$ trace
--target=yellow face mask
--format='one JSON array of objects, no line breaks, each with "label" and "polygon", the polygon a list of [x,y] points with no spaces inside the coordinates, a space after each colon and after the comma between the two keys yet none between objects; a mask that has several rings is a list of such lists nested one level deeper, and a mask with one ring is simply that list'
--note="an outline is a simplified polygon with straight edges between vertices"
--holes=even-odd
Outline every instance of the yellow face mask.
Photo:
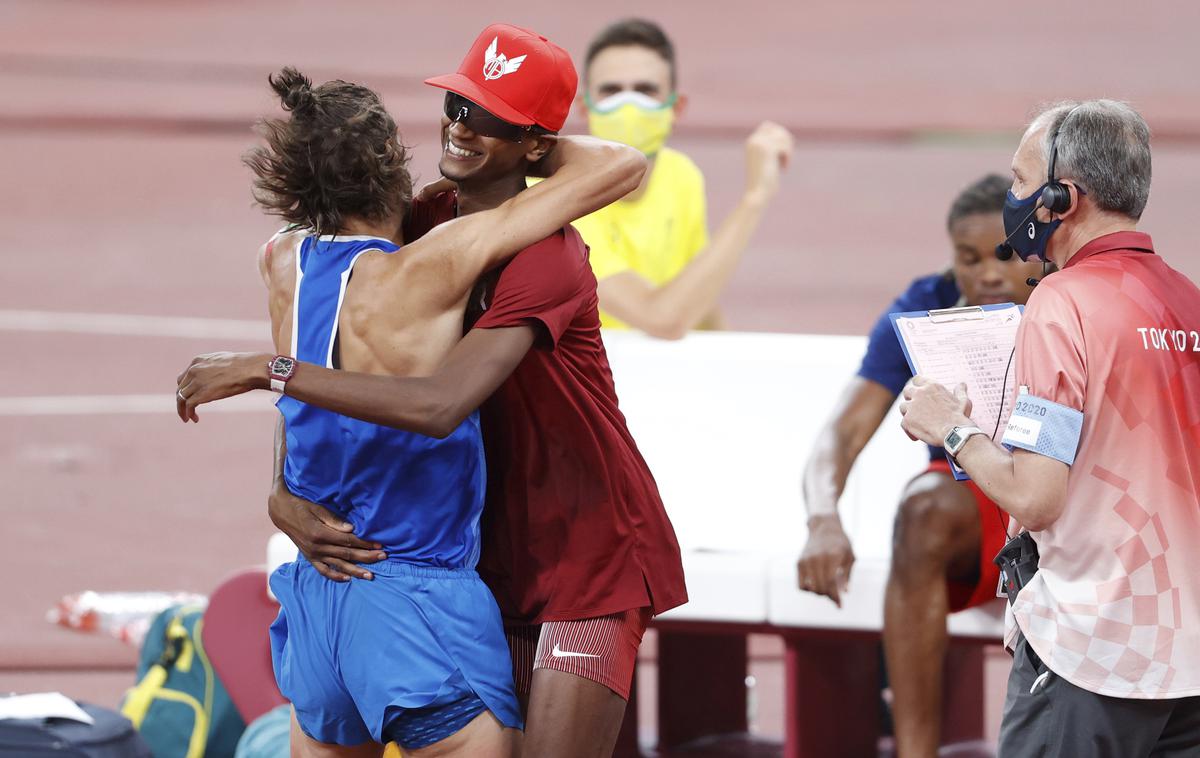
[{"label": "yellow face mask", "polygon": [[589,98],[584,99],[588,109],[590,133],[596,137],[629,145],[652,157],[660,151],[672,130],[676,97],[673,93],[664,104],[640,92],[628,91],[612,95],[597,103],[593,103]]}]

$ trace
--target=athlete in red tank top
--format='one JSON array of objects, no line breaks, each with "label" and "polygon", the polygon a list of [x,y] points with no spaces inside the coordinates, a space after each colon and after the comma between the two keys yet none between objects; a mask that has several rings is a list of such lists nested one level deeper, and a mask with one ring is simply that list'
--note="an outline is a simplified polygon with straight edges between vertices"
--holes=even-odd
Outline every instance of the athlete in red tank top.
[{"label": "athlete in red tank top", "polygon": [[[531,325],[537,333],[535,345],[481,408],[489,473],[488,500],[484,518],[484,550],[479,570],[492,589],[507,620],[522,623],[584,619],[647,606],[656,614],[686,602],[679,548],[653,478],[632,437],[618,405],[612,375],[600,333],[596,287],[584,244],[573,228],[569,227],[525,250],[481,284],[468,312],[476,330]],[[404,238],[415,239],[437,224],[455,217],[454,196],[447,192],[428,204],[415,203]]]}]

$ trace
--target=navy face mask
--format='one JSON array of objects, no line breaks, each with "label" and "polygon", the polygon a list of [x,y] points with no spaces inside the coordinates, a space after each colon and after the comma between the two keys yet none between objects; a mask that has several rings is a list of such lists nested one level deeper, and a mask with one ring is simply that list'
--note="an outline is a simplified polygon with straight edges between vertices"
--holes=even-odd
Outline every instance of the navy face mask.
[{"label": "navy face mask", "polygon": [[1046,250],[1049,238],[1061,223],[1061,219],[1054,219],[1048,222],[1039,221],[1036,217],[1036,212],[1041,195],[1047,185],[1043,184],[1039,189],[1024,199],[1017,199],[1010,189],[1008,193],[1003,211],[1003,221],[1006,236],[1010,245],[1023,262],[1035,257],[1042,261],[1046,261]]}]

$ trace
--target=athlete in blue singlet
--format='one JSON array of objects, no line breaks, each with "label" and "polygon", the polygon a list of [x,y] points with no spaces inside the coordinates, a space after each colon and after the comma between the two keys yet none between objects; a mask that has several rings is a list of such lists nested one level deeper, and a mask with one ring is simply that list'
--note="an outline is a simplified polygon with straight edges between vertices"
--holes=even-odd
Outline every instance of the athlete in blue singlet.
[{"label": "athlete in blue singlet", "polygon": [[[479,553],[478,521],[482,510],[486,477],[478,414],[474,412],[444,440],[366,423],[307,404],[285,395],[276,403],[285,420],[288,450],[284,475],[290,490],[333,508],[354,525],[356,534],[370,534],[388,555],[410,562],[445,569],[475,568]],[[399,246],[388,240],[362,236],[341,237],[309,235],[299,241],[299,263],[290,354],[300,361],[334,367],[338,317],[356,259],[367,252],[404,255]]]},{"label": "athlete in blue singlet", "polygon": [[[479,522],[487,480],[477,413],[470,416],[443,440],[365,423],[283,396],[278,402],[287,434],[287,456],[283,473],[289,488],[336,511],[381,546],[390,559],[372,567],[379,581],[342,584],[326,580],[304,559],[285,565],[271,577],[271,587],[283,606],[271,634],[280,687],[293,703],[300,726],[321,742],[352,745],[389,738],[410,749],[428,746],[456,733],[486,709],[507,728],[521,725],[501,618],[492,595],[474,571],[479,555]],[[299,361],[335,366],[338,317],[355,261],[366,252],[404,255],[399,246],[383,239],[303,236],[299,244],[291,354]],[[292,623],[294,614],[313,614],[317,608],[324,624]],[[318,665],[334,651],[340,652],[333,666]],[[387,670],[403,674],[389,679]],[[353,646],[338,643],[353,638]]]},{"label": "athlete in blue singlet", "polygon": [[[275,360],[287,453],[281,474],[290,490],[339,513],[365,539],[378,544],[387,559],[371,566],[375,578],[341,583],[325,579],[305,558],[281,567],[270,579],[282,609],[271,629],[273,664],[280,689],[293,704],[292,755],[378,758],[384,742],[397,741],[409,758],[425,755],[507,756],[515,752],[521,724],[501,618],[493,597],[475,572],[486,471],[477,415],[423,429],[430,436],[364,423],[286,396],[286,361]],[[291,117],[262,123],[267,145],[247,155],[260,205],[297,226],[276,236],[260,251],[260,269],[267,287],[276,349],[300,361],[380,375],[425,374],[442,363],[461,335],[467,297],[482,272],[636,187],[646,166],[633,150],[584,138],[562,138],[529,129],[518,142],[505,140],[495,159],[536,165],[551,177],[496,208],[453,220],[407,246],[399,236],[411,187],[395,124],[372,91],[340,81],[316,87],[291,68],[270,80]],[[183,405],[191,392],[185,384],[178,395]]]}]

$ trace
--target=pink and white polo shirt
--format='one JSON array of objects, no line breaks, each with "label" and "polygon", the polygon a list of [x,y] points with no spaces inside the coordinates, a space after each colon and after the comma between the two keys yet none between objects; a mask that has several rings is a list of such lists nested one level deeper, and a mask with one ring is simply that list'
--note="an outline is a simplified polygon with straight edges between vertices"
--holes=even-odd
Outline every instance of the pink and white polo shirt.
[{"label": "pink and white polo shirt", "polygon": [[1018,404],[1004,440],[1009,445],[1053,456],[1070,464],[1064,511],[1051,527],[1032,534],[1040,552],[1040,570],[1017,598],[1012,615],[1034,650],[1052,671],[1085,690],[1114,697],[1160,699],[1200,695],[1200,288],[1155,255],[1149,235],[1122,231],[1092,240],[1035,290],[1029,302],[1017,340]]}]

